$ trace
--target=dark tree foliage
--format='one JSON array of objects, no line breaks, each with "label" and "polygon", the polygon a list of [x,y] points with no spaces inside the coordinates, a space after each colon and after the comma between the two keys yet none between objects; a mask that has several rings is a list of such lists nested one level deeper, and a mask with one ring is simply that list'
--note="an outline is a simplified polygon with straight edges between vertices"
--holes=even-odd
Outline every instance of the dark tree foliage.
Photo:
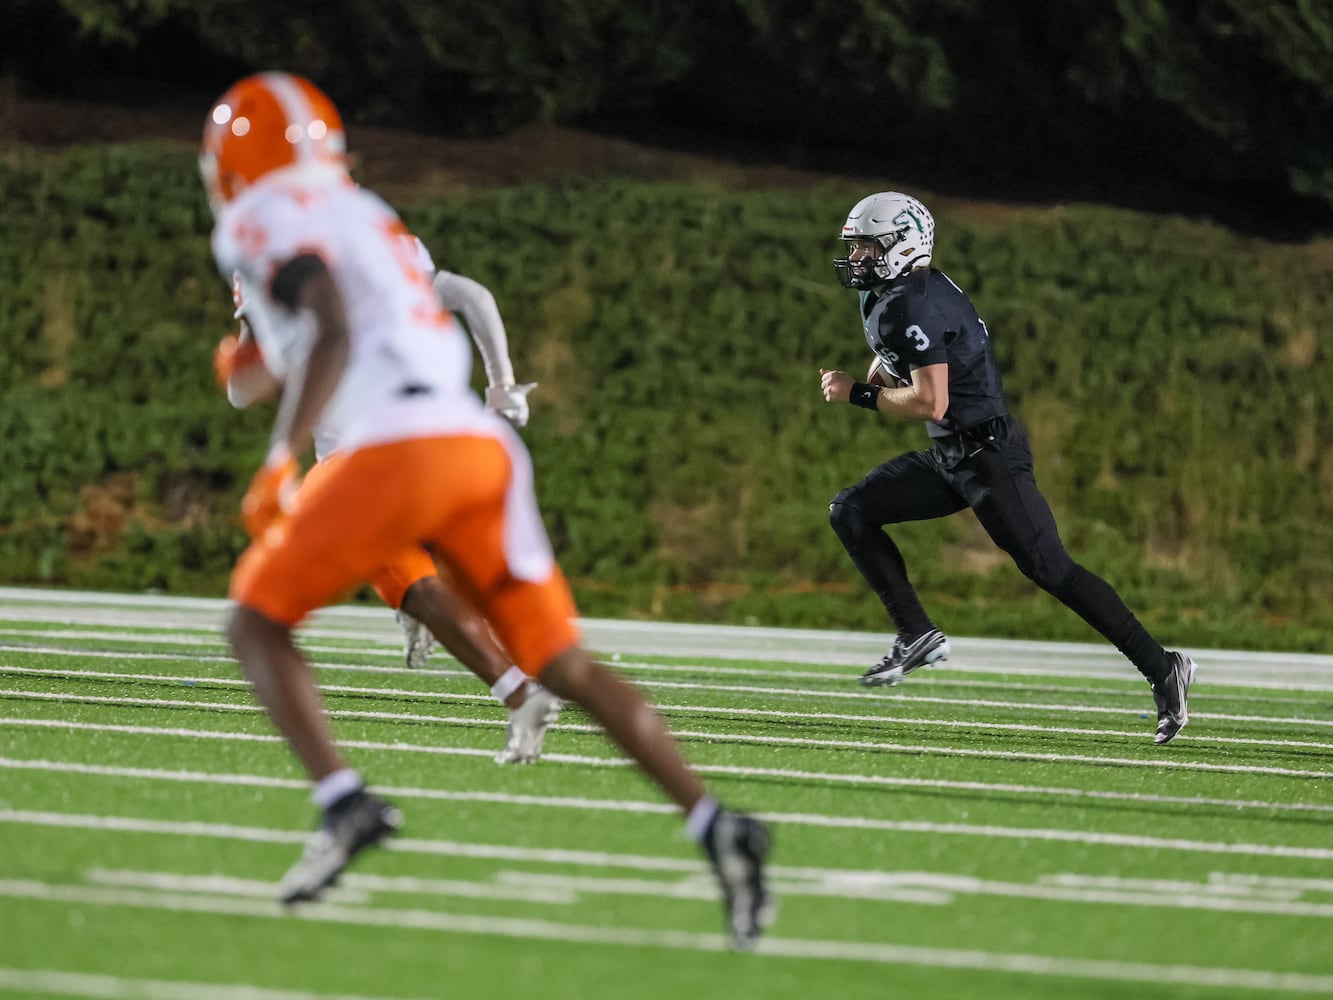
[{"label": "dark tree foliage", "polygon": [[159,98],[216,94],[240,71],[280,66],[310,75],[330,91],[353,120],[475,135],[538,121],[594,125],[662,141],[689,141],[805,166],[840,166],[941,190],[1006,197],[1115,200],[1147,208],[1206,214],[1273,232],[1333,227],[1333,7],[1327,0],[1031,0],[1009,5],[970,0],[389,0],[298,0],[273,5],[237,0],[10,0],[12,30],[0,44],[0,70],[26,87],[117,98],[120,79],[156,80]]}]

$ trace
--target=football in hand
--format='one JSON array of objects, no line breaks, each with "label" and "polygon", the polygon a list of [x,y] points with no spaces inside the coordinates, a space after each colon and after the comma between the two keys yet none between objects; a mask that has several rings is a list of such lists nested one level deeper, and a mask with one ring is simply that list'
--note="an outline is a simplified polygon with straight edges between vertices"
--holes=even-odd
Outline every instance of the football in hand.
[{"label": "football in hand", "polygon": [[872,360],[865,381],[869,384],[887,387],[900,387],[908,384],[889,372],[879,357],[875,356]]}]

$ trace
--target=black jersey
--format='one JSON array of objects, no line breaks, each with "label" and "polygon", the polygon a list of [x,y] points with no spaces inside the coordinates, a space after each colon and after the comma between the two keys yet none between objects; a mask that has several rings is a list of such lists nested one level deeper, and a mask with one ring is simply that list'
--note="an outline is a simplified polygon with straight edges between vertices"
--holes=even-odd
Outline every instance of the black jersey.
[{"label": "black jersey", "polygon": [[1001,379],[991,348],[988,329],[965,294],[942,271],[932,268],[908,272],[888,284],[879,292],[861,291],[861,311],[867,343],[890,373],[905,382],[911,382],[911,370],[939,363],[948,364],[949,405],[942,422],[927,421],[927,432],[933,437],[949,436],[967,430],[984,421],[1007,413]]}]

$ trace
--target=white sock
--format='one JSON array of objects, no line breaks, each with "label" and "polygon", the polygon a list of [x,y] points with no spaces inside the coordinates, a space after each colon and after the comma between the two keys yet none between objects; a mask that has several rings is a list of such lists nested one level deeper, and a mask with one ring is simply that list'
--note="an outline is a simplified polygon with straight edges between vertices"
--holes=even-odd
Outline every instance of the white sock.
[{"label": "white sock", "polygon": [[506,672],[491,687],[491,694],[503,705],[509,696],[526,683],[528,679],[527,675],[516,666],[510,666]]},{"label": "white sock", "polygon": [[327,809],[333,804],[346,796],[363,788],[365,784],[358,772],[348,767],[330,774],[316,784],[311,797],[315,805],[322,809]]},{"label": "white sock", "polygon": [[720,805],[717,800],[705,794],[690,811],[686,820],[686,832],[694,841],[701,841],[715,817],[720,810]]}]

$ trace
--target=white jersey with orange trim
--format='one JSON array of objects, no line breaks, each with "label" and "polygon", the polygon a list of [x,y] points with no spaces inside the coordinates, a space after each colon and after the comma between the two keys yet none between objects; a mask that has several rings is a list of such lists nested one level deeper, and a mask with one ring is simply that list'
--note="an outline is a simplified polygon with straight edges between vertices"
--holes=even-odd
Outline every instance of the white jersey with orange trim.
[{"label": "white jersey with orange trim", "polygon": [[220,272],[227,278],[239,273],[245,290],[246,311],[268,369],[291,388],[300,382],[311,340],[308,316],[288,310],[272,298],[271,279],[286,262],[304,254],[317,254],[326,264],[340,293],[347,316],[350,340],[347,366],[338,387],[319,418],[322,444],[344,450],[409,438],[461,433],[493,434],[500,419],[487,412],[469,386],[472,349],[460,324],[442,309],[430,282],[430,262],[423,248],[381,198],[351,183],[341,171],[302,169],[277,171],[237,197],[220,216],[211,243]]}]

